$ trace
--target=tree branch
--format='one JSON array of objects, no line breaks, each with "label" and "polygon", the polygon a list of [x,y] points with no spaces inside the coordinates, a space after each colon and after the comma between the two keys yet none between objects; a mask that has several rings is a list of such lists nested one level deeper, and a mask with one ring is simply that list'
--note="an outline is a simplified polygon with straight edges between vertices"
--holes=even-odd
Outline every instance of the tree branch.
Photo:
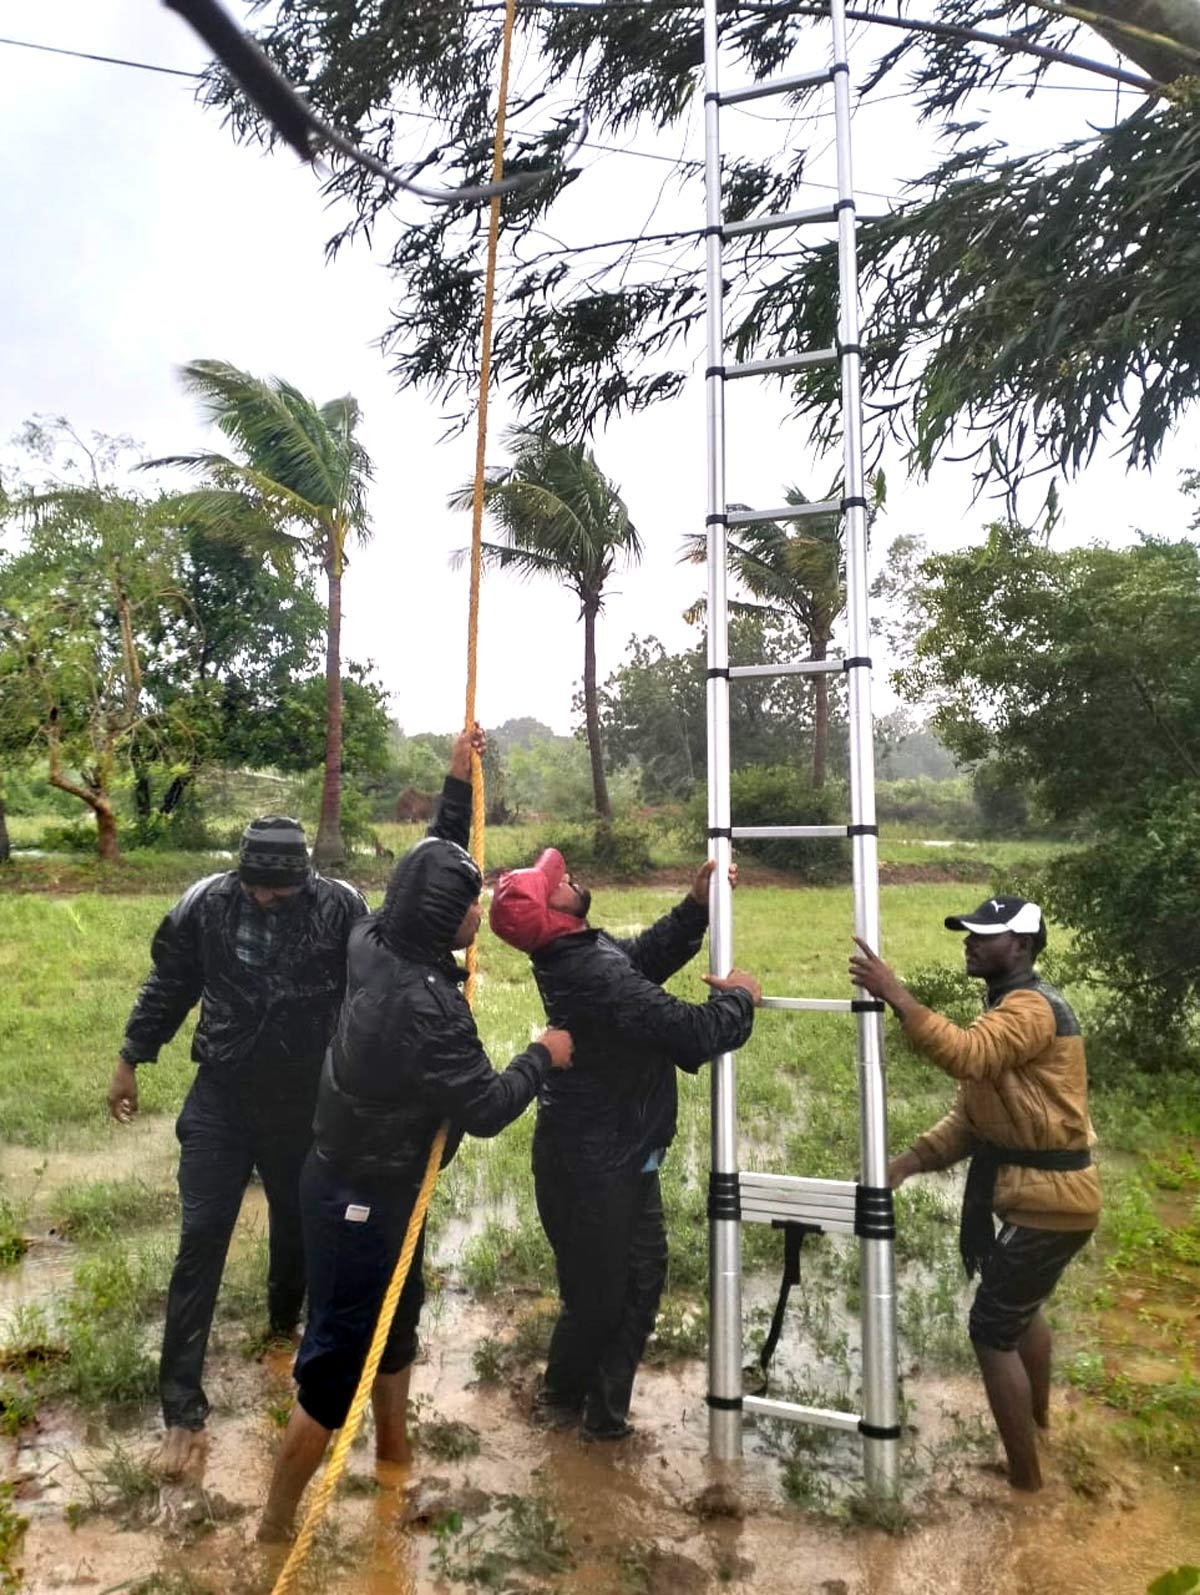
[{"label": "tree branch", "polygon": [[[848,20],[989,45],[1012,54],[1026,54],[1053,64],[1066,65],[1126,85],[1152,96],[1161,95],[1167,86],[1157,80],[1071,52],[1062,51],[1008,35],[1000,35],[960,25],[885,15],[870,11],[847,9],[845,15]],[[828,19],[829,9],[820,5],[756,3],[752,0],[742,0],[731,10],[736,14],[765,15],[782,19],[793,16]],[[603,10],[673,11],[697,9],[694,0],[606,0]],[[600,11],[594,0],[525,0],[524,10]],[[475,12],[503,11],[503,0],[483,0],[470,8]],[[1091,15],[1047,4],[1046,10],[1059,10],[1090,23]]]}]

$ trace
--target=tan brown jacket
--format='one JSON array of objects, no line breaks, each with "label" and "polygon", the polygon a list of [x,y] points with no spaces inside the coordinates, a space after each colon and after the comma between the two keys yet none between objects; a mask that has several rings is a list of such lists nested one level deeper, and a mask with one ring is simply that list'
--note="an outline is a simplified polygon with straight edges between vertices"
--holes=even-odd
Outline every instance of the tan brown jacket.
[{"label": "tan brown jacket", "polygon": [[[954,1104],[947,1115],[913,1144],[922,1170],[945,1169],[969,1155],[976,1140],[1015,1149],[1084,1149],[1097,1141],[1088,1114],[1086,1059],[1076,1015],[1058,992],[1035,973],[1027,984],[989,992],[987,1010],[965,1030],[922,1005],[904,1019],[904,1031],[923,1054],[960,1083]],[[1000,1219],[1035,1228],[1074,1230],[1094,1228],[1101,1205],[1101,1193],[1095,1167],[1074,1171],[1050,1171],[1002,1164],[996,1179],[994,1209]]]}]

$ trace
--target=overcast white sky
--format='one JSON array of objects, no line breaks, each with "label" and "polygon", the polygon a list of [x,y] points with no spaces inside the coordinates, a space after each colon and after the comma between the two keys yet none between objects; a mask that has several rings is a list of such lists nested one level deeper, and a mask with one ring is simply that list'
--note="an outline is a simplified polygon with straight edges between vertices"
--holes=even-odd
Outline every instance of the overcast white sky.
[{"label": "overcast white sky", "polygon": [[[197,107],[187,80],[0,46],[0,162],[4,216],[0,293],[6,322],[0,376],[0,440],[34,412],[66,414],[78,428],[132,434],[153,454],[203,446],[206,431],[176,384],[174,368],[192,357],[221,357],[256,372],[283,374],[320,401],[350,390],[365,412],[364,439],[377,464],[373,545],[355,557],[345,585],[345,652],[375,662],[405,730],[445,730],[461,722],[465,669],[466,573],[450,571],[447,556],[469,538],[469,519],[446,510],[446,494],[471,474],[472,438],[438,442],[445,426],[432,400],[395,391],[374,341],[387,325],[391,282],[363,248],[325,265],[322,247],[333,228],[315,177],[291,156],[236,147],[215,116]],[[617,578],[601,633],[601,673],[618,664],[630,635],[653,633],[675,647],[692,637],[680,614],[701,588],[702,572],[676,564],[680,541],[704,523],[704,419],[700,381],[678,400],[645,417],[619,421],[595,442],[601,464],[620,485],[648,549],[642,568]],[[581,667],[582,638],[569,596],[549,585],[526,586],[498,573],[485,580],[479,716],[487,724],[529,713],[565,732]],[[205,54],[183,23],[153,0],[0,0],[0,35],[196,70]],[[1118,460],[1101,460],[1067,494],[1062,540],[1122,540],[1136,526],[1176,534],[1187,524],[1177,473],[1200,460],[1193,422],[1151,475],[1128,475]],[[766,505],[791,481],[824,485],[831,472],[804,453],[804,436],[774,394],[749,395],[743,382],[730,391],[729,497]],[[593,152],[562,224],[578,240],[703,221],[659,189],[668,168],[652,160]],[[905,483],[894,463],[874,558],[901,532],[923,531],[937,547],[955,547],[973,538],[993,509],[972,503],[966,471],[940,468],[929,484]],[[889,195],[920,170],[927,142],[906,102],[862,108],[856,122],[855,169],[860,190]],[[1112,119],[1113,96],[1064,92],[1010,103],[1006,118],[1014,146]],[[768,123],[726,121],[727,150],[779,136]],[[490,460],[500,461],[504,406],[495,411]],[[683,133],[667,144],[631,138],[643,150],[679,153]],[[698,124],[691,126],[686,153],[701,156]],[[811,163],[810,176],[828,180],[828,158]]]}]

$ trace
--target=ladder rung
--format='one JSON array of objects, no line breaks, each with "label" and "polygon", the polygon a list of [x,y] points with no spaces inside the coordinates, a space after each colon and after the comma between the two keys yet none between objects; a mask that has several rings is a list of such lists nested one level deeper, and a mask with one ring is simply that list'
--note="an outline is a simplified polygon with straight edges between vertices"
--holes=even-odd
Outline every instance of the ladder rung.
[{"label": "ladder rung", "polygon": [[857,1186],[855,1181],[778,1174],[770,1172],[740,1171],[739,1183],[743,1191],[780,1191],[799,1194],[808,1193],[818,1196],[831,1196],[848,1197],[853,1201],[856,1196]]},{"label": "ladder rung", "polygon": [[759,98],[815,87],[831,82],[834,74],[830,68],[819,71],[785,77],[763,82],[721,93],[718,97],[718,103],[722,106],[728,106]]},{"label": "ladder rung", "polygon": [[796,520],[814,517],[840,514],[842,509],[841,500],[826,500],[800,505],[788,505],[772,510],[726,509],[726,523],[730,526],[745,525],[784,520]]},{"label": "ladder rung", "polygon": [[729,674],[731,679],[739,678],[745,679],[816,675],[843,673],[844,661],[840,658],[780,664],[768,664],[730,667]]},{"label": "ladder rung", "polygon": [[760,1007],[765,1008],[790,1011],[848,1013],[853,1011],[851,1001],[846,999],[789,998],[772,997],[762,997]]},{"label": "ladder rung", "polygon": [[824,206],[791,212],[781,212],[722,224],[722,238],[728,238],[789,227],[800,226],[816,222],[835,222],[838,214],[832,205]]},{"label": "ladder rung", "polygon": [[796,1422],[802,1422],[858,1434],[860,1421],[857,1414],[805,1406],[795,1403],[763,1397],[745,1396],[743,1400],[743,1411],[756,1415]]},{"label": "ladder rung", "polygon": [[725,380],[733,380],[744,377],[767,375],[781,375],[815,366],[833,364],[839,359],[837,347],[829,347],[789,356],[784,356],[727,365],[724,369]]},{"label": "ladder rung", "polygon": [[846,838],[849,828],[845,825],[780,825],[776,826],[748,826],[732,828],[732,840],[756,840],[827,839]]},{"label": "ladder rung", "polygon": [[812,1225],[832,1234],[853,1235],[855,1231],[855,1208],[853,1202],[811,1199],[799,1200],[753,1195],[743,1191],[740,1204],[741,1218],[746,1222],[777,1223],[799,1222]]},{"label": "ladder rung", "polygon": [[856,1234],[854,1215],[841,1209],[825,1210],[815,1206],[762,1203],[744,1198],[740,1208],[742,1222],[768,1224],[803,1223],[826,1234],[849,1237]]}]

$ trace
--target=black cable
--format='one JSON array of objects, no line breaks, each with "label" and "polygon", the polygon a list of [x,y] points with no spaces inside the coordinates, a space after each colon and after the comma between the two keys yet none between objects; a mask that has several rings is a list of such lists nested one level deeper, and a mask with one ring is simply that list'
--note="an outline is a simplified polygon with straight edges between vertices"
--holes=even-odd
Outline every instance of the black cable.
[{"label": "black cable", "polygon": [[200,73],[122,58],[86,52],[0,36],[0,44],[108,64],[113,64],[150,72],[188,78],[196,81],[201,77]]}]

